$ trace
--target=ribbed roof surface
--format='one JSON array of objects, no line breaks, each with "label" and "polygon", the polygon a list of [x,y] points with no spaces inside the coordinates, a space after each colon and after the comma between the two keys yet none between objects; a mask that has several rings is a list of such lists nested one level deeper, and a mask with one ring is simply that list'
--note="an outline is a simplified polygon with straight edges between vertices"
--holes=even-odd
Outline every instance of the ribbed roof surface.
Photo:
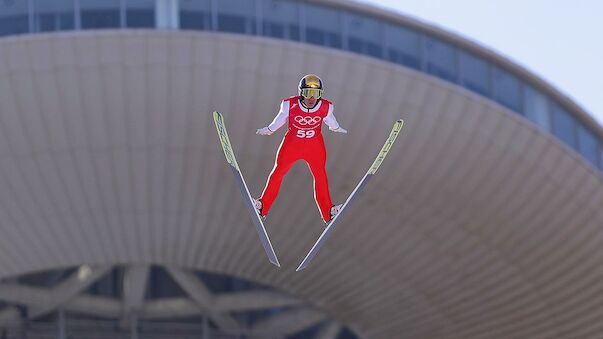
[{"label": "ribbed roof surface", "polygon": [[[106,31],[18,37],[0,40],[0,277],[78,264],[153,263],[227,273],[271,285],[318,306],[365,338],[596,338],[603,330],[600,302],[603,255],[601,239],[603,224],[603,181],[599,173],[570,149],[506,109],[451,84],[380,61],[342,52],[280,41],[214,33]],[[263,138],[253,133],[272,119],[282,98],[293,94],[300,76],[310,71],[322,75],[326,85],[325,96],[334,102],[338,121],[350,132],[346,135],[325,133],[329,157],[327,169],[334,201],[343,201],[367,169],[397,117],[407,121],[399,140],[373,180],[309,268],[297,274],[294,269],[323,229],[312,195],[312,181],[308,169],[300,163],[289,173],[266,224],[283,268],[277,269],[268,263],[221,152],[210,112],[217,109],[224,113],[238,160],[252,192],[259,196],[283,133]]]}]

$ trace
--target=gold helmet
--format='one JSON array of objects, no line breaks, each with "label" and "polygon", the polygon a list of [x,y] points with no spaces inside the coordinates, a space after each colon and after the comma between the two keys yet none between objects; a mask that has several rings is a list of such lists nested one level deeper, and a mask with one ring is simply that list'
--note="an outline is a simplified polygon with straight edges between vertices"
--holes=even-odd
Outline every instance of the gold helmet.
[{"label": "gold helmet", "polygon": [[321,79],[317,75],[313,74],[307,74],[300,80],[299,85],[299,95],[305,98],[313,97],[317,99],[321,98],[323,91],[323,83]]}]

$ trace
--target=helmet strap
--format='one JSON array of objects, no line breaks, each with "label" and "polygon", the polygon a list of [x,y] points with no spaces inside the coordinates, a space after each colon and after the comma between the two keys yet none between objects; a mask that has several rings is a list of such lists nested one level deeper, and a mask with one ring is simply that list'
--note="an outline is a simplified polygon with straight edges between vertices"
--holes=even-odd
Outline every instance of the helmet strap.
[{"label": "helmet strap", "polygon": [[312,107],[307,107],[305,103],[305,99],[304,97],[300,95],[299,98],[300,103],[305,109],[309,110],[317,106],[320,101],[322,98],[317,99],[317,100],[314,106]]}]

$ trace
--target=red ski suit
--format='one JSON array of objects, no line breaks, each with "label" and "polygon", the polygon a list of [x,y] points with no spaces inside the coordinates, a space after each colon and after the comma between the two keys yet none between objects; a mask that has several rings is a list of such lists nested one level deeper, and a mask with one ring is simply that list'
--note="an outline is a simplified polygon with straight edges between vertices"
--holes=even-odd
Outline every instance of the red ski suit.
[{"label": "red ski suit", "polygon": [[264,190],[260,199],[262,203],[262,215],[266,215],[269,211],[278,194],[283,178],[297,160],[305,160],[308,165],[314,179],[314,197],[322,217],[326,221],[330,221],[330,210],[333,205],[331,199],[328,184],[328,180],[325,167],[326,163],[326,149],[323,137],[321,132],[323,119],[331,129],[337,129],[339,126],[333,114],[333,104],[327,100],[321,98],[313,109],[303,107],[300,97],[296,96],[282,100],[281,109],[278,115],[268,127],[273,132],[287,122],[288,129],[282,141],[277,153],[274,167],[269,176]]}]

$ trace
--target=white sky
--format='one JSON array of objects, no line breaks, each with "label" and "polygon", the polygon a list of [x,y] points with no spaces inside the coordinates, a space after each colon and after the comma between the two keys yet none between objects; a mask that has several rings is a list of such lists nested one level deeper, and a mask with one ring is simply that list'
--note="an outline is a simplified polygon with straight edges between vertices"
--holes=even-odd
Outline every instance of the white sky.
[{"label": "white sky", "polygon": [[599,0],[415,0],[355,0],[399,12],[459,34],[507,57],[539,76],[575,101],[603,125],[603,1]]}]

